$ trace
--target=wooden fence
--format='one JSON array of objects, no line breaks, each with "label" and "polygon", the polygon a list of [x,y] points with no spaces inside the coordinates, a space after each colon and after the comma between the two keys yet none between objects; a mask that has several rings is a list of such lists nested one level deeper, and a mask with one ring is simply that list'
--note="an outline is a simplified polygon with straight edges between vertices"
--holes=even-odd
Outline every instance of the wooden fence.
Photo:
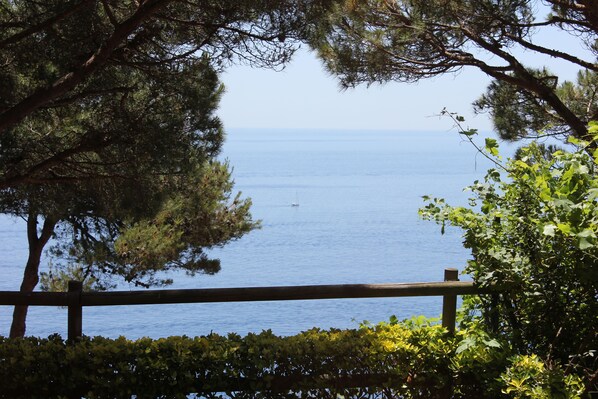
[{"label": "wooden fence", "polygon": [[383,284],[355,284],[261,287],[164,290],[93,292],[82,292],[82,282],[71,281],[67,292],[62,293],[40,292],[32,292],[28,293],[8,291],[0,291],[0,305],[59,306],[68,307],[68,339],[73,340],[82,336],[83,317],[82,308],[88,306],[132,305],[190,303],[260,301],[276,301],[355,298],[392,297],[443,296],[442,324],[453,334],[455,326],[457,295],[479,294],[484,292],[472,283],[458,281],[458,269],[444,269],[444,282],[405,283]]}]

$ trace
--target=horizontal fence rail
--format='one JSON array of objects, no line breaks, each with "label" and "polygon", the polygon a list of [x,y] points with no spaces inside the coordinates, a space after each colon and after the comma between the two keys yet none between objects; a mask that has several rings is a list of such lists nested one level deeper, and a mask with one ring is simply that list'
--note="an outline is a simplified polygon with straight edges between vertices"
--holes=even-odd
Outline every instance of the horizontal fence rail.
[{"label": "horizontal fence rail", "polygon": [[450,331],[454,333],[457,295],[484,294],[486,290],[476,286],[470,281],[458,281],[458,269],[445,269],[444,282],[369,284],[316,285],[294,286],[191,289],[177,289],[137,291],[83,292],[81,282],[69,281],[69,292],[58,293],[42,292],[28,292],[0,291],[0,305],[51,306],[68,306],[68,330],[69,340],[82,336],[82,307],[91,306],[135,305],[197,303],[302,300],[398,297],[443,296],[442,324]]},{"label": "horizontal fence rail", "polygon": [[[303,300],[393,297],[442,296],[447,295],[467,295],[480,293],[480,289],[471,282],[448,282],[367,284],[317,285],[227,288],[187,289],[174,289],[142,291],[81,292],[80,301],[82,306],[103,306],[196,303]],[[71,293],[37,292],[26,293],[7,291],[0,291],[0,305],[59,306],[68,306]]]}]

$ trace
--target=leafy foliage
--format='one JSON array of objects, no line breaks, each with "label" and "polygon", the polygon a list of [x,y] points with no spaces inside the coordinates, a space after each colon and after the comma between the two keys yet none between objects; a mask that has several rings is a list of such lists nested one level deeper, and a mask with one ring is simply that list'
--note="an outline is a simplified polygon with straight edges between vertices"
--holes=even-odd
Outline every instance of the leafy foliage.
[{"label": "leafy foliage", "polygon": [[[309,25],[306,21],[326,6],[327,1],[190,1],[156,0],[142,1],[0,1],[0,212],[26,219],[30,249],[21,291],[31,291],[37,286],[40,255],[51,238],[55,238],[52,276],[46,274],[44,287],[59,288],[51,278],[81,275],[97,289],[111,288],[113,275],[140,286],[170,283],[162,272],[178,268],[190,272],[216,273],[220,263],[206,258],[205,249],[236,239],[257,226],[249,212],[250,202],[234,195],[228,165],[216,162],[225,134],[215,112],[224,89],[217,74],[233,62],[245,62],[255,66],[279,68],[289,59]],[[24,335],[25,306],[16,309],[11,336]]]},{"label": "leafy foliage", "polygon": [[565,375],[559,370],[548,370],[543,362],[536,355],[524,356],[520,355],[511,359],[512,363],[508,368],[501,376],[501,380],[506,386],[501,392],[516,398],[547,399],[556,397],[566,399],[579,398],[584,391],[584,387],[580,379],[572,375]]},{"label": "leafy foliage", "polygon": [[232,197],[233,184],[228,165],[213,162],[202,165],[194,174],[177,176],[167,179],[163,177],[164,189],[170,193],[151,217],[133,219],[99,220],[90,217],[86,219],[73,218],[73,223],[69,217],[59,228],[60,238],[50,252],[53,266],[49,273],[41,273],[47,287],[58,284],[57,288],[65,286],[64,280],[73,279],[89,283],[88,288],[101,290],[114,287],[120,276],[125,281],[143,287],[168,284],[173,281],[165,277],[165,272],[175,269],[183,270],[191,274],[198,273],[214,274],[220,270],[220,261],[206,257],[205,249],[221,246],[241,236],[259,226],[259,222],[252,222],[249,211],[252,201],[240,198],[240,193]]},{"label": "leafy foliage", "polygon": [[[598,326],[598,200],[598,176],[596,172],[596,153],[591,155],[586,151],[587,143],[571,140],[579,148],[573,152],[557,151],[548,158],[535,143],[521,150],[521,158],[509,160],[503,170],[495,169],[489,170],[484,181],[477,181],[467,189],[472,191],[471,208],[449,206],[441,199],[429,198],[428,203],[420,212],[424,218],[460,227],[464,230],[464,246],[471,249],[472,257],[466,269],[481,286],[493,287],[494,294],[469,302],[470,311],[481,310],[486,330],[509,341],[518,354],[537,355],[548,365],[560,364],[567,365],[567,373],[585,374],[586,384],[596,384],[596,363],[595,356]],[[490,156],[498,155],[495,141],[489,141],[484,150]]]},{"label": "leafy foliage", "polygon": [[452,389],[454,398],[527,398],[522,390],[507,392],[525,372],[527,386],[542,385],[543,392],[554,393],[566,392],[569,398],[579,398],[579,381],[574,378],[563,379],[562,372],[555,368],[548,381],[546,371],[540,367],[526,368],[526,357],[510,359],[508,350],[475,339],[462,349],[470,332],[462,330],[453,338],[438,326],[420,326],[395,322],[351,330],[310,330],[290,337],[279,337],[268,331],[243,337],[233,334],[225,337],[214,334],[203,337],[173,337],[155,340],[143,338],[133,342],[125,339],[85,338],[75,344],[66,344],[58,335],[43,339],[0,340],[0,378],[11,383],[3,387],[0,397],[14,398],[80,396],[92,398],[139,397],[183,398],[191,392],[201,397],[268,398],[290,397],[347,398],[441,398]]},{"label": "leafy foliage", "polygon": [[[138,123],[147,124],[153,119],[151,109],[143,108],[138,113],[127,113],[145,88],[128,79],[130,75],[167,84],[178,84],[178,90],[184,92],[187,86],[169,76],[187,70],[194,70],[207,59],[217,71],[235,61],[262,67],[280,68],[292,55],[310,20],[315,18],[326,5],[327,1],[195,1],[153,0],[141,2],[130,0],[75,0],[65,1],[1,0],[0,6],[0,136],[29,135],[41,152],[45,143],[57,140],[67,131],[77,133],[76,129],[64,129],[65,123],[82,123],[100,112],[103,117],[93,121],[67,143],[60,143],[69,150],[51,146],[36,157],[29,157],[16,148],[0,178],[0,188],[42,179],[58,179],[49,172],[50,167],[69,167],[69,158],[91,147],[102,148],[106,144],[101,135],[115,130],[111,120],[134,128]],[[180,99],[169,94],[165,86],[165,93],[150,96],[164,101]],[[93,127],[101,131],[89,137],[82,135]],[[52,124],[60,123],[63,128],[57,131]],[[12,169],[13,162],[25,167]],[[19,154],[25,158],[22,165]],[[171,109],[177,115],[177,107]]]},{"label": "leafy foliage", "polygon": [[[494,118],[495,126],[502,137],[513,139],[545,129],[547,134],[569,135],[588,140],[587,123],[595,116],[598,102],[596,98],[598,65],[595,59],[597,53],[598,13],[595,2],[586,1],[460,0],[453,1],[435,0],[401,1],[375,0],[359,1],[347,0],[339,3],[320,24],[311,41],[331,72],[339,77],[344,87],[392,81],[409,82],[474,67],[494,79],[485,95],[477,103],[478,110],[489,110]],[[577,83],[564,82],[559,85],[558,77],[545,70],[537,70],[526,66],[521,56],[523,51],[541,57],[558,59],[582,70]],[[555,41],[545,45],[534,38],[538,33],[555,29],[563,35],[572,34],[580,48],[586,47],[588,52],[581,56]],[[548,10],[546,6],[552,7],[552,13],[546,16],[540,14]]]},{"label": "leafy foliage", "polygon": [[[550,106],[546,101],[531,92],[521,90],[505,81],[495,80],[488,87],[485,94],[480,97],[473,105],[476,112],[489,112],[497,130],[503,139],[514,140],[537,137],[539,131],[544,136],[553,136],[566,143],[568,136],[574,135],[570,127]],[[565,106],[586,123],[598,119],[598,103],[597,99],[598,83],[598,74],[587,70],[578,72],[577,82],[565,81],[557,85],[558,78],[546,69],[529,71],[538,79],[544,81],[553,88],[556,95],[561,99]]]},{"label": "leafy foliage", "polygon": [[[44,286],[57,288],[64,284],[48,281],[57,277],[82,276],[97,289],[111,288],[119,278],[144,287],[172,282],[158,273],[177,268],[193,273],[202,272],[214,273],[219,270],[219,261],[207,259],[204,250],[240,237],[257,226],[249,213],[250,201],[232,196],[232,182],[228,165],[215,161],[224,137],[220,121],[214,114],[223,90],[216,72],[207,59],[203,58],[196,63],[174,68],[168,65],[155,66],[150,73],[133,68],[129,71],[117,71],[116,76],[133,89],[121,97],[101,97],[89,102],[48,110],[50,123],[36,118],[32,134],[24,123],[0,137],[0,160],[6,161],[7,168],[27,176],[27,182],[0,190],[0,212],[24,218],[27,222],[30,251],[21,290],[30,292],[37,284],[41,253],[50,238],[55,238],[53,274],[44,276]],[[25,329],[26,307],[15,308],[11,336],[23,336]],[[63,113],[61,118],[51,117],[54,112]],[[46,165],[38,171],[36,163]],[[44,225],[38,233],[39,219]]]}]

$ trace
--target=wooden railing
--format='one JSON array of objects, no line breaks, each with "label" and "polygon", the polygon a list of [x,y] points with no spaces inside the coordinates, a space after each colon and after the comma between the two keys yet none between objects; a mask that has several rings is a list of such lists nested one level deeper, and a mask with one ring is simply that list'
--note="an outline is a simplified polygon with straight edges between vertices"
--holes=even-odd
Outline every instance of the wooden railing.
[{"label": "wooden railing", "polygon": [[467,295],[485,293],[481,288],[474,286],[473,282],[458,282],[458,269],[444,269],[444,282],[405,283],[383,284],[354,284],[262,287],[161,290],[94,292],[82,292],[82,282],[70,281],[68,291],[63,293],[39,292],[28,293],[8,291],[0,291],[0,305],[59,306],[68,307],[68,340],[74,340],[82,335],[82,308],[88,306],[130,305],[221,302],[305,300],[323,299],[434,296],[443,296],[442,325],[453,334],[455,326],[457,295]]}]

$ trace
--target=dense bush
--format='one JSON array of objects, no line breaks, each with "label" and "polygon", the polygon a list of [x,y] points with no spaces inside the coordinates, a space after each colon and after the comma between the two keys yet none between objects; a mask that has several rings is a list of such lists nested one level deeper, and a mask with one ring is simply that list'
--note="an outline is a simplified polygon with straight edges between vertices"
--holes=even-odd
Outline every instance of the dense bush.
[{"label": "dense bush", "polygon": [[[565,366],[568,374],[584,375],[588,389],[596,389],[598,383],[596,371],[598,365],[596,355],[598,339],[598,150],[591,150],[589,143],[572,140],[573,150],[548,153],[545,147],[534,143],[518,151],[518,156],[503,163],[498,153],[497,141],[486,138],[485,154],[496,162],[497,168],[489,170],[484,181],[476,181],[469,189],[473,193],[469,207],[451,207],[441,199],[427,198],[429,204],[420,212],[424,217],[445,224],[457,226],[464,230],[464,246],[471,249],[472,256],[466,270],[479,285],[492,288],[495,293],[469,302],[470,310],[479,312],[483,320],[482,325],[489,333],[500,336],[511,344],[515,353],[523,355],[538,355],[549,369],[560,365]],[[598,124],[592,124],[589,131],[598,133]],[[464,132],[468,138],[474,132]]]},{"label": "dense bush", "polygon": [[[153,340],[148,338],[131,341],[125,339],[85,338],[74,344],[68,344],[57,335],[48,338],[0,339],[0,364],[1,398],[130,398],[185,398],[189,392],[201,397],[270,398],[291,397],[342,398],[445,398],[452,389],[454,398],[530,397],[508,389],[511,379],[520,367],[509,360],[509,349],[478,331],[461,331],[451,338],[442,327],[412,322],[384,324],[352,330],[312,330],[288,337],[279,337],[269,332],[258,334],[221,336],[214,334],[202,338],[174,337]],[[554,385],[554,389],[571,392],[568,397],[574,398],[575,381],[565,381],[566,384]],[[526,377],[527,385],[534,385],[535,380],[544,381],[544,370],[537,370]],[[553,388],[551,384],[543,384],[548,391]]]}]

